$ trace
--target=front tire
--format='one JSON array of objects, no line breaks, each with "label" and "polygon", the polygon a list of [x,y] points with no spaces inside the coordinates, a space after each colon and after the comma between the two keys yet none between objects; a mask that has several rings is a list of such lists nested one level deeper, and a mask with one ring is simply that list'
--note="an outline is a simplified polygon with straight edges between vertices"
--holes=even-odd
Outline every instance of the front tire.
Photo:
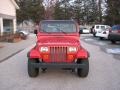
[{"label": "front tire", "polygon": [[117,42],[113,40],[112,41],[111,39],[111,43],[114,44]]},{"label": "front tire", "polygon": [[95,33],[93,33],[93,36],[96,37]]},{"label": "front tire", "polygon": [[103,40],[103,37],[100,37],[100,40]]},{"label": "front tire", "polygon": [[93,36],[96,37],[96,33],[94,31]]},{"label": "front tire", "polygon": [[28,75],[31,77],[37,77],[39,73],[39,68],[35,68],[32,64],[33,63],[37,63],[37,60],[34,60],[28,59]]},{"label": "front tire", "polygon": [[83,68],[79,68],[77,69],[77,73],[79,77],[87,77],[89,72],[89,61],[87,60],[82,60],[79,62],[77,62],[83,64],[87,65]]}]

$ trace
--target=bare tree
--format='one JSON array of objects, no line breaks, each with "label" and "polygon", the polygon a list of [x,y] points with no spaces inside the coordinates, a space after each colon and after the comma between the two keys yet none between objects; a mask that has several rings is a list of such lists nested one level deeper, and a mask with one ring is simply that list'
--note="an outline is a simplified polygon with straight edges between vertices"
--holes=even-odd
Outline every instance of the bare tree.
[{"label": "bare tree", "polygon": [[44,4],[45,2],[45,10],[46,8],[45,13],[45,18],[48,19],[53,19],[54,10],[55,4],[58,0],[45,0]]}]

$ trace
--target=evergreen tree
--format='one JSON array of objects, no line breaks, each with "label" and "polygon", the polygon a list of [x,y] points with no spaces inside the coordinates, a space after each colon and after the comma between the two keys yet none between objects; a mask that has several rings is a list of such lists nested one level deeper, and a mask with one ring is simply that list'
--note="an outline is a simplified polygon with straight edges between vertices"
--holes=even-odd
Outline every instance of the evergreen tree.
[{"label": "evergreen tree", "polygon": [[94,22],[98,22],[98,11],[97,4],[96,0],[75,0],[74,3],[73,7],[74,5],[75,16],[79,22],[81,21],[85,23]]},{"label": "evergreen tree", "polygon": [[106,14],[107,14],[105,18],[106,19],[106,23],[112,25],[116,24],[120,24],[120,0],[115,1],[117,0],[106,0],[107,5],[107,9]]},{"label": "evergreen tree", "polygon": [[54,14],[54,19],[65,19],[66,20],[71,19],[72,15],[72,9],[70,3],[71,0],[59,0],[61,1],[57,1],[55,5]]},{"label": "evergreen tree", "polygon": [[32,20],[34,22],[38,22],[43,19],[44,19],[44,7],[42,3],[44,2],[41,0],[21,0],[17,1],[17,2],[20,8],[21,9],[17,10],[17,16],[18,22],[23,22],[25,20]]}]

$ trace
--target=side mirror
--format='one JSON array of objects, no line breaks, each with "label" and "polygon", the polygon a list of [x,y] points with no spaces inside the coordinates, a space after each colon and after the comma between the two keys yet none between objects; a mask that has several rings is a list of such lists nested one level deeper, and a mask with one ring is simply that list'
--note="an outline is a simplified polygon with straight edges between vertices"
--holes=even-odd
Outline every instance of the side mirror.
[{"label": "side mirror", "polygon": [[34,33],[35,34],[39,33],[38,32],[35,28]]}]

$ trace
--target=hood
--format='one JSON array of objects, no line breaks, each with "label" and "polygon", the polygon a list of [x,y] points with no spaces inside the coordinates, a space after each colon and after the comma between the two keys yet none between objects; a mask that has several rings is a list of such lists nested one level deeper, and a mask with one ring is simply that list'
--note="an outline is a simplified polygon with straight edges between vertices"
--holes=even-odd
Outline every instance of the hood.
[{"label": "hood", "polygon": [[60,45],[65,46],[75,46],[79,44],[79,40],[75,38],[71,37],[65,37],[61,36],[63,37],[48,37],[40,38],[38,39],[38,43],[39,45],[43,45],[54,46],[52,45],[57,46],[55,45],[59,46],[58,45],[62,46]]}]

